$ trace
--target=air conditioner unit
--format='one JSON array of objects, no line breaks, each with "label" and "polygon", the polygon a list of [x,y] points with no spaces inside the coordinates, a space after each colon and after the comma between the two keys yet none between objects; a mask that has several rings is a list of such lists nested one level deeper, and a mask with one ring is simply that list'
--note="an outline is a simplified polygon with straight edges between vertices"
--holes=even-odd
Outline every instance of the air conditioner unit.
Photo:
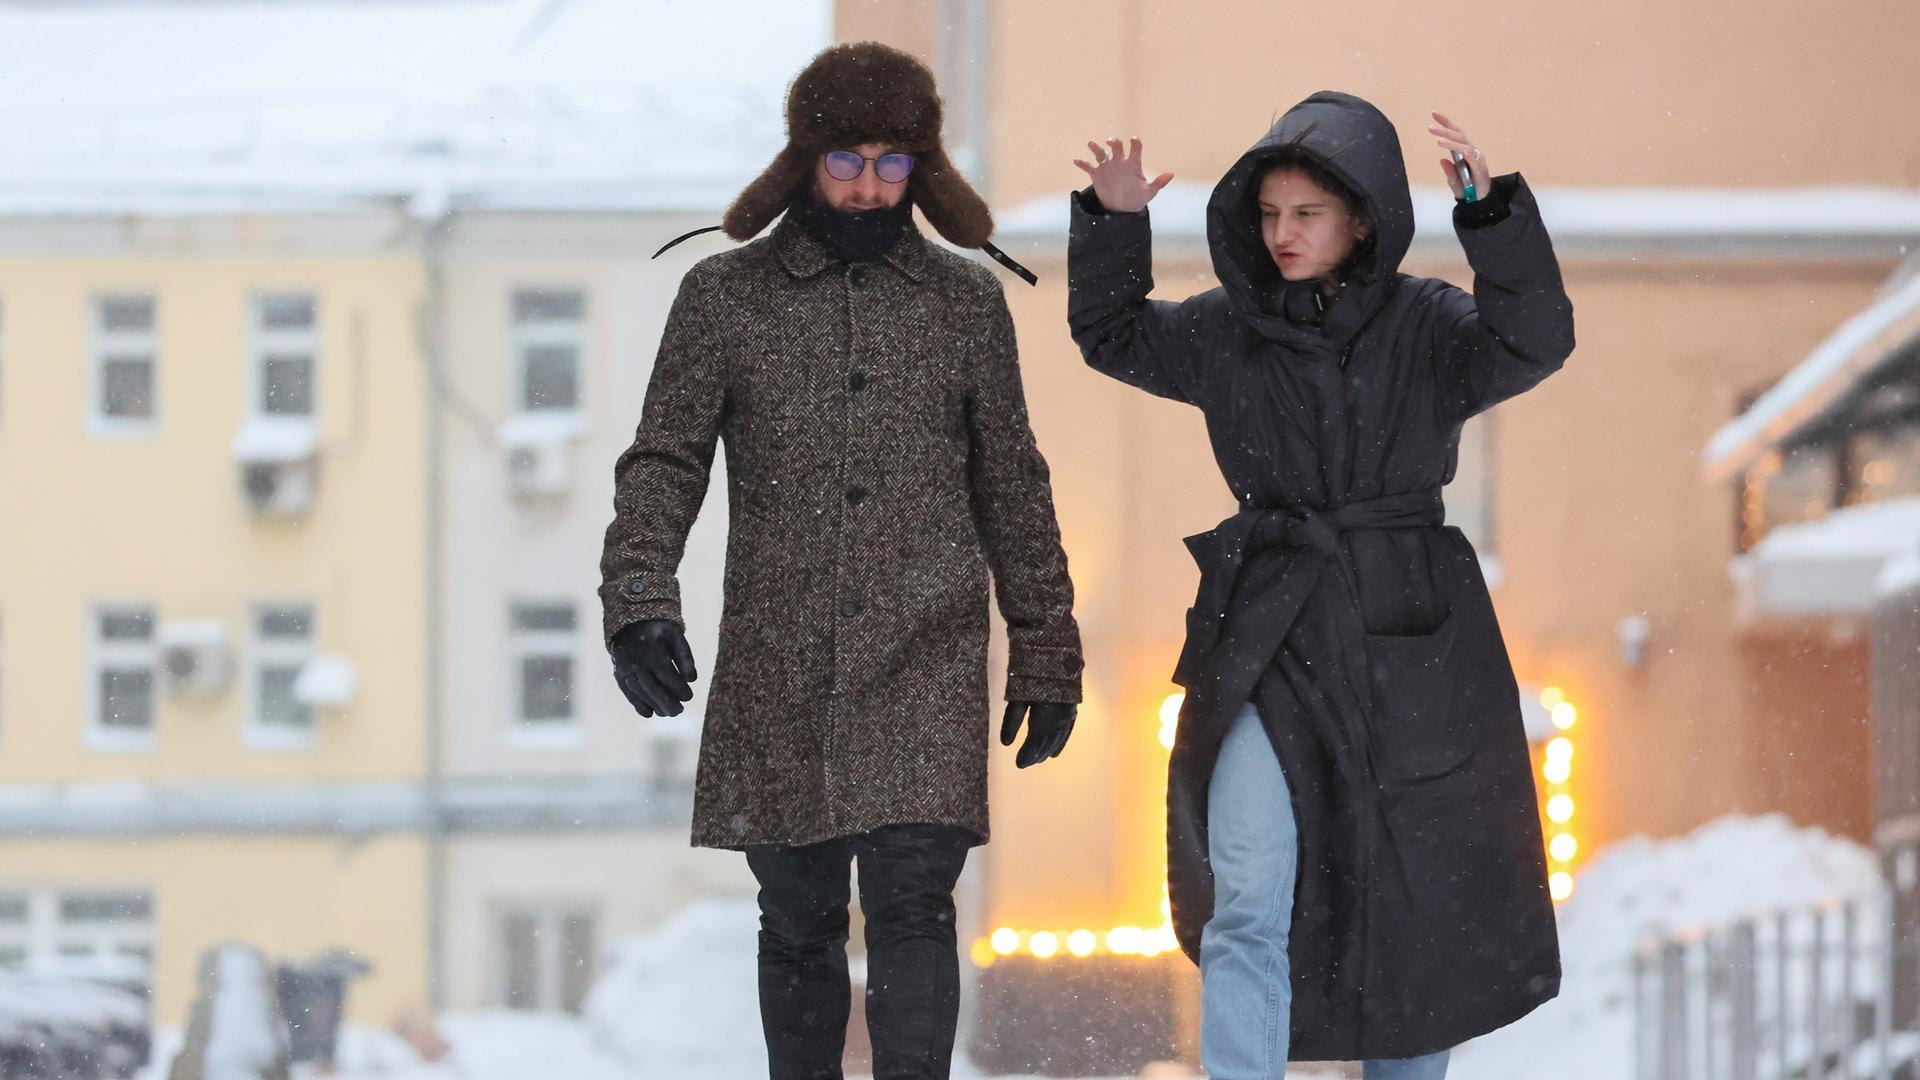
[{"label": "air conditioner unit", "polygon": [[565,491],[570,479],[570,473],[567,448],[564,444],[541,444],[536,443],[512,447],[507,450],[508,473],[511,487],[518,494],[555,494]]},{"label": "air conditioner unit", "polygon": [[509,484],[515,494],[526,496],[563,494],[570,489],[572,482],[571,456],[572,442],[584,428],[578,415],[531,413],[511,417],[500,425],[498,436],[505,454]]},{"label": "air conditioner unit", "polygon": [[250,511],[260,516],[296,516],[306,513],[312,505],[314,463],[309,462],[253,463],[244,465],[242,469],[243,493]]},{"label": "air conditioner unit", "polygon": [[318,433],[311,417],[262,416],[249,419],[234,439],[232,449],[240,468],[242,495],[250,511],[259,516],[292,516],[306,513],[312,506],[317,468]]},{"label": "air conditioner unit", "polygon": [[170,695],[188,697],[214,697],[225,691],[232,673],[232,659],[223,624],[215,619],[181,620],[162,624],[156,634],[166,689]]}]

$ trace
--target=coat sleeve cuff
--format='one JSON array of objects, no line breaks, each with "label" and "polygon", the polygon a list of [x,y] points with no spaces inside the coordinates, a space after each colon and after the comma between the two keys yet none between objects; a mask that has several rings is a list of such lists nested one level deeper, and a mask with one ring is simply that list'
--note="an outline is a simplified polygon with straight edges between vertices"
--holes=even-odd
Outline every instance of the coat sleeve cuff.
[{"label": "coat sleeve cuff", "polygon": [[1006,694],[1007,700],[1016,700],[1073,703],[1081,700],[1081,673],[1085,665],[1080,650],[1074,647],[1029,645],[1010,647]]},{"label": "coat sleeve cuff", "polygon": [[635,622],[660,619],[668,620],[685,629],[678,581],[671,575],[636,573],[602,585],[600,589],[603,611],[603,642],[609,642],[618,631]]},{"label": "coat sleeve cuff", "polygon": [[1454,225],[1459,229],[1476,229],[1499,224],[1510,215],[1512,198],[1520,182],[1519,173],[1512,173],[1493,178],[1485,195],[1471,203],[1461,200],[1455,200],[1453,215]]},{"label": "coat sleeve cuff", "polygon": [[1014,701],[1076,704],[1082,701],[1081,681],[1077,678],[1066,680],[1009,676],[1006,685],[1005,700]]}]

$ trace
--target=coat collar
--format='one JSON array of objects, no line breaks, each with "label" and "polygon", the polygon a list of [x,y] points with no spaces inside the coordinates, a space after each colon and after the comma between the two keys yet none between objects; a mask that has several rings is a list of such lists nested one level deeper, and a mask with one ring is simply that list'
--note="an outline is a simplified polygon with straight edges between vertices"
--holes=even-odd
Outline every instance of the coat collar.
[{"label": "coat collar", "polygon": [[[783,215],[769,235],[775,259],[794,277],[804,279],[844,264],[834,257],[822,243],[788,215]],[[900,239],[881,259],[913,281],[924,284],[934,269],[928,242],[916,226],[909,225]]]}]

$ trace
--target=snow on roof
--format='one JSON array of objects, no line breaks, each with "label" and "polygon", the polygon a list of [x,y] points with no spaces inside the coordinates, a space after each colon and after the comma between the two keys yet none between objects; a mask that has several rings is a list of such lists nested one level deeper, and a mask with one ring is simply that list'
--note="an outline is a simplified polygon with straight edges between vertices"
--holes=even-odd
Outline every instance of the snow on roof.
[{"label": "snow on roof", "polygon": [[182,212],[348,206],[358,200],[400,198],[529,206],[601,196],[619,205],[717,205],[768,162],[783,140],[782,103],[787,82],[811,54],[831,40],[831,6],[823,0],[708,0],[698,5],[659,0],[400,0],[347,4],[307,1],[216,0],[204,3],[0,5],[0,135],[9,151],[0,165],[0,213]]},{"label": "snow on roof", "polygon": [[[1602,188],[1556,187],[1534,189],[1543,218],[1558,245],[1620,242],[1744,244],[1817,240],[1870,245],[1894,250],[1920,243],[1920,191],[1860,186],[1777,188]],[[1155,236],[1193,242],[1205,241],[1205,207],[1213,189],[1210,184],[1174,181],[1152,203]],[[1070,215],[1065,193],[1036,198],[996,215],[997,237],[1063,245]],[[1412,189],[1417,242],[1451,242],[1453,196],[1445,189],[1427,186]]]},{"label": "snow on roof", "polygon": [[1840,326],[1810,354],[1743,413],[1714,433],[1703,452],[1703,468],[1708,481],[1719,481],[1751,465],[1761,455],[1833,404],[1851,387],[1896,352],[1920,336],[1920,264],[1912,264],[1895,277],[1870,306]]}]

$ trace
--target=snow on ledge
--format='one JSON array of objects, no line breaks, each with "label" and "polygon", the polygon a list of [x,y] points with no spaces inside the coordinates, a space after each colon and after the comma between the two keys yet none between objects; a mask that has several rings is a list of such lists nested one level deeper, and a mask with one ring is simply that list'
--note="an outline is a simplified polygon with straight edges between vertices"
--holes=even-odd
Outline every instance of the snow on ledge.
[{"label": "snow on ledge", "polygon": [[1886,591],[1884,581],[1891,565],[1906,566],[1920,551],[1920,496],[1843,508],[1820,520],[1778,527],[1731,566],[1742,611],[1749,616],[1865,615]]},{"label": "snow on ledge", "polygon": [[[1870,186],[1823,186],[1787,188],[1607,188],[1555,187],[1535,189],[1543,220],[1556,241],[1643,238],[1667,240],[1734,240],[1757,241],[1920,239],[1920,191]],[[1175,180],[1154,199],[1151,209],[1156,237],[1205,241],[1206,206],[1213,185]],[[1070,215],[1065,192],[1034,198],[996,214],[997,238],[1064,242]],[[1453,197],[1449,191],[1430,185],[1412,188],[1417,239],[1451,238]]]},{"label": "snow on ledge", "polygon": [[231,447],[236,460],[247,465],[291,464],[309,460],[315,456],[318,448],[317,426],[312,418],[293,416],[256,416],[248,419],[233,439]]},{"label": "snow on ledge", "polygon": [[357,669],[349,658],[337,654],[324,654],[313,658],[306,663],[295,680],[294,693],[297,699],[309,706],[339,708],[351,703],[357,688]]},{"label": "snow on ledge", "polygon": [[585,431],[585,420],[579,412],[556,410],[537,410],[515,414],[502,421],[497,428],[497,436],[502,447],[509,450],[521,447],[559,445],[579,436]]}]

